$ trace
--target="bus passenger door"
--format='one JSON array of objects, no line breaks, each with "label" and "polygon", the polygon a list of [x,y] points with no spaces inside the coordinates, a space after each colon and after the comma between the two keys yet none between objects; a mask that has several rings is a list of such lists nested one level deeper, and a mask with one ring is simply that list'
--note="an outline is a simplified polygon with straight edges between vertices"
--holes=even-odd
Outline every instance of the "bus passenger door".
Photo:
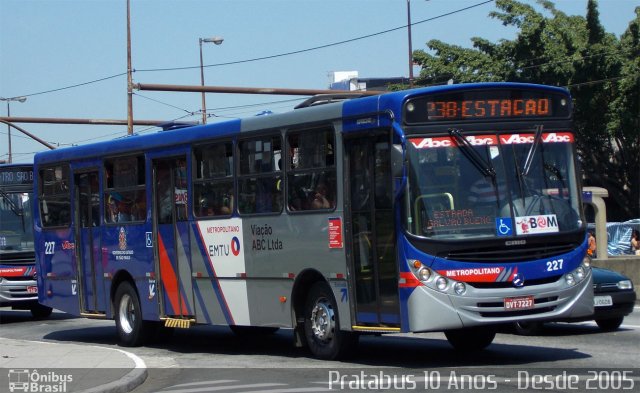
[{"label": "bus passenger door", "polygon": [[398,290],[398,277],[395,247],[395,224],[393,212],[392,182],[390,152],[390,134],[385,132],[345,140],[346,163],[345,168],[345,210],[346,232],[350,239],[351,282],[355,299],[356,323],[360,326],[367,326],[396,328],[400,326],[400,316]]},{"label": "bus passenger door", "polygon": [[189,255],[189,230],[187,210],[187,161],[185,155],[168,159],[153,160],[153,234],[155,247],[154,252],[155,256],[156,270],[159,274],[159,284],[160,316],[182,318],[194,316],[192,279]]},{"label": "bus passenger door", "polygon": [[103,281],[103,268],[101,264],[101,249],[100,210],[99,176],[97,171],[76,173],[74,177],[75,191],[75,243],[78,279],[77,288],[79,292],[80,304],[81,313],[96,314],[104,314],[106,309]]}]

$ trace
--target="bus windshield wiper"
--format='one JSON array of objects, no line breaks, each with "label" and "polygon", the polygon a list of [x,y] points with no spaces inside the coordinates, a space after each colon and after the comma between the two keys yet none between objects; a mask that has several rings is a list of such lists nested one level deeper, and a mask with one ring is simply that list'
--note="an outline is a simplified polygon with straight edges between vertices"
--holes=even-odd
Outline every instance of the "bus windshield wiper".
[{"label": "bus windshield wiper", "polygon": [[3,200],[8,204],[12,212],[17,216],[23,216],[23,209],[22,209],[18,206],[16,204],[5,191],[0,191],[0,195],[1,195]]},{"label": "bus windshield wiper", "polygon": [[452,138],[453,137],[464,154],[476,167],[485,177],[490,177],[495,180],[496,173],[489,160],[489,163],[484,159],[480,155],[474,148],[471,144],[462,134],[461,129],[451,128],[447,130]]},{"label": "bus windshield wiper", "polygon": [[536,128],[533,143],[528,152],[524,165],[523,164],[521,175],[523,176],[527,176],[531,168],[533,162],[533,158],[537,149],[541,142],[543,129],[543,125],[537,125]]}]

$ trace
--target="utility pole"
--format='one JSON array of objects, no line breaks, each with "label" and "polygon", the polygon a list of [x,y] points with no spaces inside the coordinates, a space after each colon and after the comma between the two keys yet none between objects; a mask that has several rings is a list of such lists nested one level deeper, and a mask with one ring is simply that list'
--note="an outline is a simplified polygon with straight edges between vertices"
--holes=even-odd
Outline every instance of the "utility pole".
[{"label": "utility pole", "polygon": [[128,123],[127,134],[132,136],[133,132],[133,118],[132,97],[133,93],[132,84],[131,48],[131,40],[130,17],[130,0],[127,0],[127,94],[128,100],[127,117]]},{"label": "utility pole", "polygon": [[413,87],[414,76],[413,75],[413,67],[412,44],[412,37],[411,32],[412,28],[411,23],[411,11],[410,0],[407,0],[407,17],[408,23],[407,21],[408,39],[408,55],[409,77],[409,87]]}]

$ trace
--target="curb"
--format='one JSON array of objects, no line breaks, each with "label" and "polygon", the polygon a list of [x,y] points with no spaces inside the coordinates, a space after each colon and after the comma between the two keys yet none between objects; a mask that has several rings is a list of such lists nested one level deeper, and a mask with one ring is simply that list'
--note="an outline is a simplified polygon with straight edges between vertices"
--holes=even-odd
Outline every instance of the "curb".
[{"label": "curb", "polygon": [[82,391],[84,393],[128,393],[143,383],[148,376],[146,365],[143,360],[134,354],[126,351],[114,348],[109,348],[98,346],[93,346],[99,348],[113,350],[122,353],[131,359],[134,363],[135,367],[119,380],[115,381]]},{"label": "curb", "polygon": [[[119,349],[96,345],[87,345],[73,344],[67,347],[63,343],[46,341],[15,339],[0,337],[0,343],[8,343],[1,347],[1,353],[5,354],[1,367],[9,369],[51,369],[56,370],[71,369],[86,370],[84,376],[77,382],[81,381],[74,391],[89,393],[126,393],[132,391],[146,381],[148,372],[145,362],[135,354]],[[71,358],[81,352],[93,353],[98,356],[89,357],[85,363],[79,366],[77,362],[64,364],[64,356],[70,356]],[[118,371],[113,377],[101,378],[92,378],[92,372],[99,372],[100,369],[107,370],[122,370],[123,375]],[[35,360],[34,354],[46,360],[42,362]],[[112,351],[115,355],[107,355],[106,351]],[[1,375],[0,380],[4,381],[6,375]],[[9,363],[14,360],[15,366]],[[102,359],[109,359],[105,363]],[[103,367],[97,367],[102,363]],[[11,382],[7,378],[7,383]],[[43,345],[48,348],[41,347]]]}]

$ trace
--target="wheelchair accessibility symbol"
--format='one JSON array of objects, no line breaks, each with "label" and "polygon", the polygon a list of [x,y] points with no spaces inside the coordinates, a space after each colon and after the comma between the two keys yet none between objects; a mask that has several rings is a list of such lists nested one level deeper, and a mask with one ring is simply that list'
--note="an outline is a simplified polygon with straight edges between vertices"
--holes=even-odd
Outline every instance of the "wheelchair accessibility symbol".
[{"label": "wheelchair accessibility symbol", "polygon": [[513,231],[512,221],[511,218],[496,218],[496,232],[497,236],[508,236],[512,235]]}]

